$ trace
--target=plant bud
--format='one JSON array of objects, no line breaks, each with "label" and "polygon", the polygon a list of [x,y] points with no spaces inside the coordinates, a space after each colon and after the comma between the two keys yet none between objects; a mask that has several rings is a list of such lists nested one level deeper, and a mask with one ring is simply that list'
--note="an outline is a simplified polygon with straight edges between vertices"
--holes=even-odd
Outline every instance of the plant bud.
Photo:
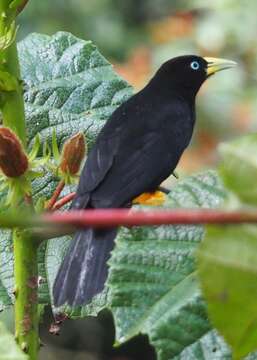
[{"label": "plant bud", "polygon": [[0,127],[0,167],[3,173],[8,177],[14,178],[20,176],[24,174],[28,168],[28,160],[27,156],[24,151],[21,143],[17,136],[8,128],[4,127]]},{"label": "plant bud", "polygon": [[60,167],[61,171],[65,174],[75,175],[79,172],[80,168],[82,162],[86,152],[86,148],[85,139],[83,133],[79,132],[73,136],[65,142],[62,150]]}]

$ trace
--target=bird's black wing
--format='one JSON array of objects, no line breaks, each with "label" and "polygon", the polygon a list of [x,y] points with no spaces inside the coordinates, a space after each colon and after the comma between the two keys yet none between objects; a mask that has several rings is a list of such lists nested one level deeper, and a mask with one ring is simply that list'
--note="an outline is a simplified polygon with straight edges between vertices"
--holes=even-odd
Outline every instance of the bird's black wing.
[{"label": "bird's black wing", "polygon": [[[147,110],[135,112],[137,96],[132,101],[119,108],[107,123],[100,134],[88,158],[81,175],[75,202],[76,207],[84,208],[89,203],[94,207],[116,207],[123,206],[145,191],[154,191],[162,181],[168,177],[175,168],[184,149],[188,144],[193,129],[186,129],[184,125],[189,123],[188,119],[191,115],[187,107],[175,100],[167,105],[157,104],[154,109],[149,103]],[[142,109],[142,105],[137,108]]]},{"label": "bird's black wing", "polygon": [[[116,152],[117,153],[120,141],[120,133],[122,129],[120,118],[114,114],[113,114],[100,133],[93,147],[90,151],[83,169],[81,174],[79,183],[75,198],[72,204],[72,208],[85,208],[87,205],[90,198],[90,193],[96,188],[97,188],[106,175],[113,163]],[[113,131],[111,131],[110,125],[113,125]]]},{"label": "bird's black wing", "polygon": [[130,141],[130,147],[125,144],[121,145],[120,150],[116,155],[115,160],[104,179],[95,190],[91,193],[91,200],[93,207],[116,207],[123,206],[142,193],[146,191],[154,191],[162,181],[169,176],[176,166],[179,159],[177,151],[173,154],[169,152],[169,147],[165,140],[165,135],[159,131],[157,132],[147,132],[141,137],[136,137]]}]

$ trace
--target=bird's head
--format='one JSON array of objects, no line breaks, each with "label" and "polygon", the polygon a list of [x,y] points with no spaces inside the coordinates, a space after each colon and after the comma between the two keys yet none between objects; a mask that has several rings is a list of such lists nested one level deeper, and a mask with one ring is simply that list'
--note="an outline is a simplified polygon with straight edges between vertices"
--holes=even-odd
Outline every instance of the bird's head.
[{"label": "bird's head", "polygon": [[180,56],[172,59],[164,63],[158,71],[155,76],[160,84],[164,85],[163,81],[166,83],[166,87],[174,91],[184,93],[194,97],[198,91],[203,82],[209,77],[219,71],[233,67],[237,64],[233,61],[222,59],[207,57],[203,57],[192,55],[187,55],[185,56]]}]

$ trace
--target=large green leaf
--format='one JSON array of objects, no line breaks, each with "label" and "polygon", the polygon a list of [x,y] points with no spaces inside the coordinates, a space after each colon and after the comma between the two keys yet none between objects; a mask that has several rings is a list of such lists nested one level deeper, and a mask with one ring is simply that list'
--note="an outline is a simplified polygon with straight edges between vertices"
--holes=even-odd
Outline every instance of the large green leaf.
[{"label": "large green leaf", "polygon": [[25,83],[26,116],[28,125],[28,135],[30,143],[38,132],[44,140],[51,138],[53,128],[55,128],[59,140],[66,138],[79,131],[84,130],[89,143],[93,141],[106,120],[116,108],[120,104],[132,94],[131,87],[114,72],[109,62],[100,54],[95,45],[90,41],[81,40],[68,33],[59,32],[51,37],[46,35],[32,34],[19,44],[19,54],[21,65],[22,77]]},{"label": "large green leaf", "polygon": [[243,225],[239,226],[216,227],[212,226],[208,228],[207,234],[199,249],[198,254],[199,272],[205,297],[208,301],[208,305],[209,315],[213,323],[231,346],[233,350],[235,359],[240,359],[252,351],[257,349],[257,306],[256,302],[257,294],[257,228],[253,225]]},{"label": "large green leaf", "polygon": [[13,335],[7,331],[4,325],[0,322],[0,356],[1,360],[28,360],[28,356],[23,352],[20,349],[15,340]]},{"label": "large green leaf", "polygon": [[[107,119],[116,108],[132,94],[132,88],[113,71],[111,64],[106,61],[92,42],[79,39],[68,33],[60,32],[52,36],[33,34],[29,36],[18,45],[22,77],[24,84],[27,128],[30,145],[38,132],[43,141],[51,142],[52,131],[55,127],[59,144],[63,142],[66,138],[79,131],[84,131],[89,145],[94,141],[95,137]],[[0,306],[12,303],[13,281],[13,257],[11,233],[7,231],[1,232],[0,241],[1,250],[0,255]],[[49,291],[47,281],[47,275],[51,269],[52,265],[45,254],[46,245],[42,245],[39,252],[39,268],[41,279],[39,295],[40,303],[50,303]],[[59,180],[50,174],[45,174],[45,176],[33,182],[33,197],[35,201],[41,197],[49,198]],[[66,187],[66,192],[73,190]],[[45,268],[49,264],[49,270]]]},{"label": "large green leaf", "polygon": [[[117,340],[122,342],[140,333],[148,334],[151,342],[155,347],[158,355],[158,359],[163,360],[171,359],[182,352],[186,347],[200,339],[210,328],[206,315],[204,302],[203,302],[195,275],[194,252],[203,236],[205,230],[200,226],[160,226],[158,227],[136,227],[129,229],[123,228],[119,233],[110,262],[110,274],[108,283],[110,288],[110,305],[115,317]],[[223,198],[224,194],[222,187],[215,173],[210,171],[178,182],[167,198],[166,207],[201,207],[210,208],[219,204]]]}]

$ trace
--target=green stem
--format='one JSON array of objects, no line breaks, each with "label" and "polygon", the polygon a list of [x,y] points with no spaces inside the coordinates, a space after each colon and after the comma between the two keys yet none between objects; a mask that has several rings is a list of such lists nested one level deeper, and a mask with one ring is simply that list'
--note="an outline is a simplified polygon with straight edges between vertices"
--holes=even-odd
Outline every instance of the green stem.
[{"label": "green stem", "polygon": [[[15,91],[7,91],[2,94],[1,111],[2,109],[3,123],[4,125],[12,129],[18,136],[22,142],[25,148],[26,144],[26,138],[25,117],[22,85],[20,79],[21,79],[16,40],[14,40],[12,44],[5,50],[1,51],[0,62],[0,69],[5,72],[7,72],[12,76],[17,79],[17,87]],[[4,35],[6,27],[9,27],[11,23],[15,20],[15,12],[10,10],[9,7],[11,0],[0,0],[0,36]]]},{"label": "green stem", "polygon": [[[16,229],[13,233],[14,253],[14,267],[15,289],[15,327],[16,339],[22,350],[28,354],[30,360],[36,360],[39,346],[38,328],[37,285],[38,272],[37,261],[37,246],[35,241],[31,237],[28,231]],[[26,148],[26,135],[25,116],[23,95],[16,41],[15,39],[10,46],[0,51],[0,69],[2,73],[6,73],[14,80],[16,85],[12,91],[7,89],[0,93],[1,99],[1,108],[3,120],[3,125],[12,129],[23,143],[24,148]],[[0,36],[4,36],[14,21],[17,14],[17,9],[10,9],[10,3],[14,0],[0,0]]]},{"label": "green stem", "polygon": [[15,41],[6,51],[6,59],[5,70],[16,77],[18,81],[17,91],[10,91],[5,93],[3,105],[2,107],[3,121],[4,126],[11,128],[18,136],[23,144],[24,148],[26,145],[26,137],[25,120],[25,116],[23,96],[23,92],[20,79],[20,72],[18,62],[18,57],[16,43]]},{"label": "green stem", "polygon": [[15,328],[16,340],[23,351],[29,355],[29,359],[33,360],[37,359],[37,355],[39,347],[38,326],[37,297],[38,278],[37,257],[37,245],[33,240],[28,232],[19,230],[15,230],[13,234],[15,261],[14,267],[15,285],[15,295],[16,299],[15,304]]}]

